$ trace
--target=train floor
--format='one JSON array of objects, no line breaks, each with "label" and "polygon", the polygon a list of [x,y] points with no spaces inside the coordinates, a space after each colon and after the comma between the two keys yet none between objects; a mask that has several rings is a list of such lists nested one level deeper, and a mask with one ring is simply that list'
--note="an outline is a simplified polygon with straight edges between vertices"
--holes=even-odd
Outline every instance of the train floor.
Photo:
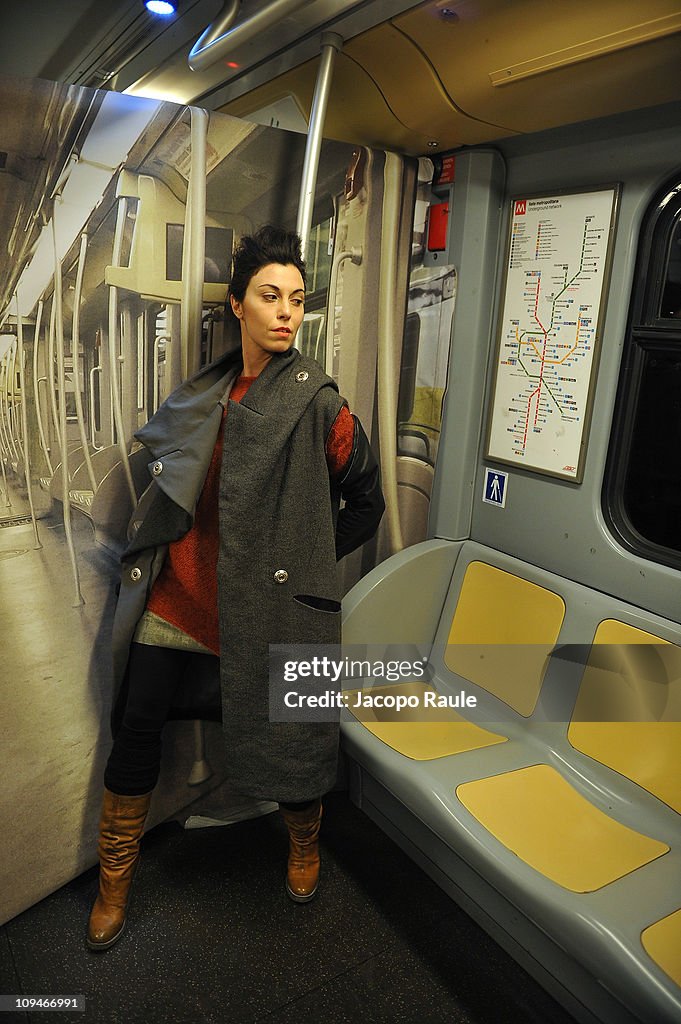
[{"label": "train floor", "polygon": [[[90,953],[84,941],[85,922],[96,890],[96,868],[91,869],[0,928],[0,992],[27,995],[84,995],[85,1013],[59,1012],[60,1024],[156,1024],[222,1024],[226,1022],[345,1024],[380,1022],[482,1024],[569,1024],[574,1020],[339,791],[326,798],[322,840],[323,876],[318,897],[308,905],[293,904],[285,894],[282,880],[288,839],[278,813],[228,826],[186,830],[179,821],[164,822],[146,834],[124,936],[107,953]],[[44,1020],[43,1012],[9,1012],[2,1015],[3,1024]]]}]

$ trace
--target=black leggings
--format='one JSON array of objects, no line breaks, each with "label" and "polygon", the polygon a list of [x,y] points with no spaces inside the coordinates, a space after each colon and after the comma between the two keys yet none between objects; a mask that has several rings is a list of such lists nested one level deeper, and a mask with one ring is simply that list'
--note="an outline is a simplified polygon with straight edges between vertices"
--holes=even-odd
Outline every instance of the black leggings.
[{"label": "black leggings", "polygon": [[[196,659],[217,658],[213,655],[142,644],[132,643],[127,673],[128,691],[124,716],[105,769],[104,782],[107,789],[116,794],[133,796],[148,793],[156,785],[160,769],[162,746],[161,734],[173,701],[174,694],[184,681],[197,667]],[[304,810],[317,801],[300,803],[279,803],[287,810]]]}]

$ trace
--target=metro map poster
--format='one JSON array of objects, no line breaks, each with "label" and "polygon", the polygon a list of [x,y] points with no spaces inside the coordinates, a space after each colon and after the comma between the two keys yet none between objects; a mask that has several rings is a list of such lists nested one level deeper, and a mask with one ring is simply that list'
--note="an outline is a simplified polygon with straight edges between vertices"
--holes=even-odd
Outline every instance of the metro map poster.
[{"label": "metro map poster", "polygon": [[494,392],[490,415],[486,458],[578,482],[582,477],[595,365],[610,263],[619,185],[595,190],[556,195],[513,198],[504,297],[500,317]]}]

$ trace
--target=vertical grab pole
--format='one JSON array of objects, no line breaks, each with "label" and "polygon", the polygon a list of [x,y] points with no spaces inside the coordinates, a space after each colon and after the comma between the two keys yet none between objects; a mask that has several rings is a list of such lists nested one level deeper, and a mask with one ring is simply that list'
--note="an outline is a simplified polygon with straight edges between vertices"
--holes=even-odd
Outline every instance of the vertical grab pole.
[{"label": "vertical grab pole", "polygon": [[23,319],[20,312],[19,293],[18,288],[15,293],[17,324],[17,339],[21,401],[21,418],[23,438],[23,453],[24,469],[28,499],[34,534],[34,549],[41,549],[42,545],[39,538],[32,492],[32,485],[28,452],[28,430],[27,413],[25,397],[26,393],[24,363],[23,334]]},{"label": "vertical grab pole", "polygon": [[324,122],[330,93],[336,56],[343,46],[342,36],[332,32],[325,32],[321,38],[321,56],[311,108],[301,184],[296,231],[301,239],[303,256],[305,256],[312,223],[315,191]]},{"label": "vertical grab pole", "polygon": [[80,374],[80,340],[79,329],[80,307],[85,262],[88,239],[87,232],[82,232],[81,238],[74,297],[72,324],[72,352],[74,372],[74,391],[79,433],[82,445],[91,488],[94,494],[98,488],[91,458],[84,419],[81,391],[79,386]]},{"label": "vertical grab pole", "polygon": [[33,385],[36,414],[40,442],[47,464],[50,476],[53,476],[54,472],[51,461],[44,428],[39,388],[40,381],[48,378],[39,378],[39,337],[44,305],[41,299],[37,308],[33,352]]},{"label": "vertical grab pole", "polygon": [[11,360],[9,364],[9,379],[11,380],[12,396],[11,406],[8,407],[9,411],[9,418],[11,437],[18,465],[23,462],[23,451],[21,433],[21,420],[17,410],[16,370],[16,366],[18,354],[18,339],[11,351]]},{"label": "vertical grab pole", "polygon": [[181,308],[181,349],[183,361],[182,372],[184,379],[198,370],[200,364],[205,253],[206,156],[206,148],[209,116],[207,111],[194,107],[190,109],[191,127],[191,166],[185,218],[183,256],[183,286]]},{"label": "vertical grab pole", "polygon": [[398,370],[395,359],[395,288],[397,277],[397,253],[402,189],[400,157],[387,153],[384,176],[385,183],[383,205],[383,238],[379,290],[377,377],[380,462],[383,488],[386,499],[386,515],[391,554],[401,551],[404,547],[399,512],[397,472],[397,392],[396,383]]},{"label": "vertical grab pole", "polygon": [[4,360],[0,362],[0,465],[2,472],[3,488],[5,496],[5,507],[11,507],[12,504],[7,483],[5,463],[5,451],[6,451],[2,426],[3,415],[2,404],[2,389]]},{"label": "vertical grab pole", "polygon": [[[138,501],[131,473],[125,436],[118,375],[118,288],[110,284],[109,293],[108,340],[111,383],[111,394],[114,424],[116,429],[118,446],[121,454],[121,459],[133,509]],[[120,266],[123,234],[127,210],[126,197],[120,197],[119,201],[113,247],[112,264],[115,268]]]},{"label": "vertical grab pole", "polygon": [[[9,348],[4,358],[3,395],[3,428],[5,436],[5,444],[8,456],[19,464],[21,460],[13,436],[13,414],[10,402],[10,387],[13,374],[13,364],[16,353],[16,340]],[[14,390],[12,384],[12,402],[14,399]]]},{"label": "vertical grab pole", "polygon": [[71,526],[71,509],[69,493],[69,475],[67,429],[65,371],[65,351],[63,325],[61,264],[58,253],[57,245],[56,216],[57,203],[55,200],[52,218],[52,235],[54,258],[54,284],[53,307],[55,311],[55,334],[57,353],[57,365],[59,400],[59,410],[58,429],[62,471],[62,509],[65,532],[74,581],[74,598],[71,606],[78,607],[84,603],[80,588],[79,573]]}]

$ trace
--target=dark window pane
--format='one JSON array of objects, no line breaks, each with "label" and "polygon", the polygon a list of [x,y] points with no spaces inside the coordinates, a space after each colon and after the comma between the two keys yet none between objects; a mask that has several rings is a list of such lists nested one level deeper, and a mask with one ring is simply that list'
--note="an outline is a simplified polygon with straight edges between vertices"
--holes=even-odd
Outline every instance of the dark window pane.
[{"label": "dark window pane", "polygon": [[681,552],[681,359],[677,352],[649,352],[644,357],[627,474],[624,489],[624,506],[631,523],[641,536],[654,543]]},{"label": "dark window pane", "polygon": [[681,319],[681,219],[678,219],[671,236],[659,314],[661,319]]}]

